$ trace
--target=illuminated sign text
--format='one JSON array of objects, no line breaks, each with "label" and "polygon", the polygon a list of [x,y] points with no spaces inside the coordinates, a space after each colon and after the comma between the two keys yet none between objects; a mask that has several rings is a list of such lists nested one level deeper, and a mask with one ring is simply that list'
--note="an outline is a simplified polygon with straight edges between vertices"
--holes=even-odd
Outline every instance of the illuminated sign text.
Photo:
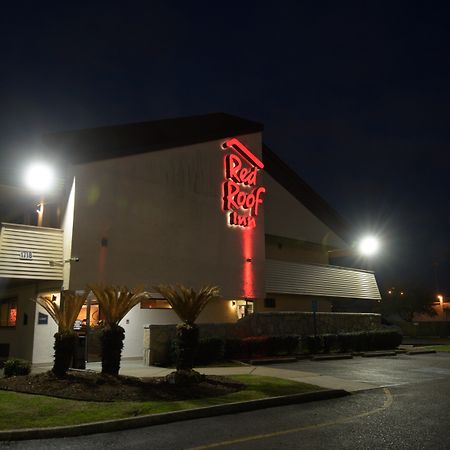
[{"label": "illuminated sign text", "polygon": [[243,144],[237,138],[233,138],[223,143],[223,149],[228,151],[224,158],[224,168],[225,180],[222,186],[222,209],[228,213],[229,221],[230,225],[253,229],[256,225],[256,219],[258,215],[260,206],[263,202],[262,194],[265,193],[265,188],[261,186],[257,186],[257,175],[259,170],[264,168],[264,164]]}]

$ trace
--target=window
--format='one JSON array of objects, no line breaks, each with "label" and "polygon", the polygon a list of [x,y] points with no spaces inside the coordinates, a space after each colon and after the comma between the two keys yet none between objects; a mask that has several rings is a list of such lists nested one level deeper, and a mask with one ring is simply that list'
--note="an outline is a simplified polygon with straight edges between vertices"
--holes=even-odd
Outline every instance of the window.
[{"label": "window", "polygon": [[253,314],[254,310],[253,305],[253,301],[245,300],[236,300],[235,303],[238,320],[250,314]]},{"label": "window", "polygon": [[264,307],[267,308],[275,308],[276,306],[276,302],[275,298],[265,298],[264,301]]},{"label": "window", "polygon": [[6,299],[0,300],[0,327],[15,327],[17,319],[17,302],[15,298]]}]

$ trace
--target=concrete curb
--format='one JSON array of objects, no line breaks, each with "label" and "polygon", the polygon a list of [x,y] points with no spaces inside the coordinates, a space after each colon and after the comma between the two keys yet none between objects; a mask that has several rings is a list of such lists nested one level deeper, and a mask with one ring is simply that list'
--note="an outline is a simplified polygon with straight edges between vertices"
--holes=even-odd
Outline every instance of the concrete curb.
[{"label": "concrete curb", "polygon": [[390,356],[397,356],[397,353],[394,351],[370,351],[368,352],[364,352],[360,355],[363,357],[371,357]]},{"label": "concrete curb", "polygon": [[422,350],[412,350],[407,352],[407,355],[426,354],[436,353],[436,350],[429,349],[429,350],[424,349]]},{"label": "concrete curb", "polygon": [[255,366],[258,365],[279,364],[286,363],[295,362],[298,360],[294,357],[282,357],[278,358],[267,358],[263,359],[249,360],[249,365]]},{"label": "concrete curb", "polygon": [[349,354],[337,354],[335,355],[320,355],[311,357],[312,362],[313,361],[321,361],[334,360],[353,359],[353,355]]},{"label": "concrete curb", "polygon": [[351,393],[340,389],[334,390],[313,391],[309,393],[275,397],[241,402],[232,403],[165,413],[128,418],[69,426],[0,431],[0,441],[26,440],[71,437],[92,434],[110,432],[169,423],[186,420],[216,416],[286,405],[343,397]]}]

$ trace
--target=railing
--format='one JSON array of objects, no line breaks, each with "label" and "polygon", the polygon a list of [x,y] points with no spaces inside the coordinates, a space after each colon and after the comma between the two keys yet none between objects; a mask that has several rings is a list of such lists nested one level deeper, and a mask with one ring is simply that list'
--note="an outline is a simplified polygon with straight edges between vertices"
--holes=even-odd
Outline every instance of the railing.
[{"label": "railing", "polygon": [[0,277],[7,278],[58,280],[63,280],[63,230],[57,229],[6,223],[2,223],[0,237]]}]

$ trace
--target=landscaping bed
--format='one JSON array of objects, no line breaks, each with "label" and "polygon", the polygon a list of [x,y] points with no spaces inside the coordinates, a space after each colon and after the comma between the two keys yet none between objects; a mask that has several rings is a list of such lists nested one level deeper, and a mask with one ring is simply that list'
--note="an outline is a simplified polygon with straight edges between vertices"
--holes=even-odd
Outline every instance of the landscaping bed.
[{"label": "landscaping bed", "polygon": [[[237,375],[226,379],[233,385],[238,384],[240,388],[226,394],[219,394],[217,387],[200,391],[190,386],[188,395],[187,390],[173,390],[173,385],[162,388],[166,393],[172,389],[170,396],[172,400],[162,398],[151,400],[146,400],[139,398],[136,402],[129,398],[114,403],[102,401],[82,401],[78,395],[77,400],[55,398],[48,395],[57,394],[56,384],[47,385],[47,395],[31,395],[4,390],[0,390],[0,430],[50,427],[79,424],[147,415],[246,401],[286,395],[307,393],[324,389],[317,386],[277,378],[248,375]],[[110,386],[107,391],[112,396],[114,388]],[[187,399],[180,398],[175,399],[177,395],[191,398]],[[215,396],[211,396],[213,389],[217,389]],[[212,381],[217,377],[207,377]],[[194,391],[198,397],[193,399]],[[17,379],[13,384],[19,384]],[[207,396],[200,397],[207,392]],[[25,379],[29,377],[16,377]]]},{"label": "landscaping bed", "polygon": [[165,377],[141,378],[123,376],[115,377],[103,375],[93,371],[69,371],[66,377],[61,379],[56,378],[51,371],[43,373],[25,376],[18,376],[0,379],[0,389],[32,394],[36,394],[69,399],[101,402],[124,401],[141,401],[164,400],[168,401],[219,396],[238,391],[244,388],[244,384],[222,376],[204,376],[202,382],[186,385],[170,384]]}]

